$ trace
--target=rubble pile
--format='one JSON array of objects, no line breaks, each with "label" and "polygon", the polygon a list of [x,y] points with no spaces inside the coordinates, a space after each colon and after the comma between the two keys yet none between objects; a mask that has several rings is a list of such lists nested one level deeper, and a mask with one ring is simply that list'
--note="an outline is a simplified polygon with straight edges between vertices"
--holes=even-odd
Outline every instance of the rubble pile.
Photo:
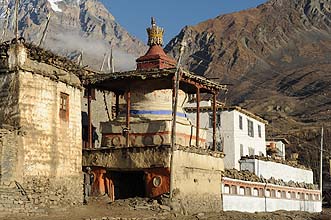
[{"label": "rubble pile", "polygon": [[252,155],[250,156],[245,156],[241,157],[242,160],[247,159],[255,159],[263,161],[269,161],[277,163],[279,163],[293,167],[307,170],[311,170],[311,169],[304,166],[305,165],[297,164],[296,162],[284,160],[272,158],[273,157],[268,157],[256,155]]},{"label": "rubble pile", "polygon": [[280,179],[276,179],[272,177],[269,179],[263,178],[263,176],[259,177],[252,173],[246,170],[242,171],[239,171],[235,169],[229,169],[222,172],[222,176],[234,179],[253,182],[267,183],[282,186],[292,187],[309,189],[314,190],[318,190],[317,186],[313,184],[304,183],[300,183],[292,181],[286,182],[284,180]]},{"label": "rubble pile", "polygon": [[24,43],[24,45],[28,50],[28,56],[31,60],[35,60],[39,62],[43,62],[47,64],[55,66],[63,69],[69,72],[77,72],[78,75],[84,74],[80,71],[81,67],[68,59],[64,57],[58,56],[56,55],[52,52],[39,47],[31,43]]},{"label": "rubble pile", "polygon": [[131,210],[148,210],[162,212],[170,212],[171,208],[168,204],[167,199],[165,199],[163,195],[162,197],[158,198],[159,199],[141,198],[137,197],[133,198],[118,200],[114,201],[116,202],[111,203],[111,206],[116,207],[130,207]]},{"label": "rubble pile", "polygon": [[222,176],[225,177],[246,181],[258,182],[262,182],[260,178],[253,173],[250,172],[246,170],[242,171],[239,171],[235,169],[226,169],[226,170],[222,172]]},{"label": "rubble pile", "polygon": [[180,150],[187,152],[194,153],[202,155],[207,155],[215,157],[222,158],[225,156],[223,152],[211,150],[211,149],[200,147],[194,146],[196,145],[188,146],[176,145],[177,149]]}]

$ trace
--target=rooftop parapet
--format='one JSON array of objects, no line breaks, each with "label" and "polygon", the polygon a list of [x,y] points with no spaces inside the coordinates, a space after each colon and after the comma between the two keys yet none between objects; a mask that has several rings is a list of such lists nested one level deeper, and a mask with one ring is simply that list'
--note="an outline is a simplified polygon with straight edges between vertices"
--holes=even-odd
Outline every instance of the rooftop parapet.
[{"label": "rooftop parapet", "polygon": [[61,81],[76,87],[81,87],[81,81],[88,75],[92,75],[96,74],[94,71],[83,68],[66,58],[61,56],[59,56],[48,50],[39,47],[31,43],[27,43],[22,37],[17,41],[15,39],[11,41],[3,42],[0,46],[0,74],[16,71],[18,69],[22,69],[34,72],[35,73],[49,77],[54,80]]}]

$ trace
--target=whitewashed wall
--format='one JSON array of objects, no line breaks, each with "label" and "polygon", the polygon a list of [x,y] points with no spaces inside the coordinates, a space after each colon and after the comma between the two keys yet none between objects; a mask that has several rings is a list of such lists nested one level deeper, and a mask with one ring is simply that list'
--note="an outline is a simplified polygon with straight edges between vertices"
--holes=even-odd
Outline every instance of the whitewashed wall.
[{"label": "whitewashed wall", "polygon": [[320,199],[320,192],[317,190],[312,190],[301,188],[289,187],[277,185],[246,181],[238,180],[224,177],[222,180],[222,201],[223,211],[261,212],[270,212],[280,210],[295,211],[322,212],[322,203]]},{"label": "whitewashed wall", "polygon": [[[239,170],[240,166],[238,161],[240,160],[241,156],[250,155],[266,155],[265,127],[265,124],[242,113],[236,110],[232,110],[228,111],[220,111],[216,114],[220,114],[221,120],[220,124],[217,128],[216,141],[223,141],[223,150],[225,154],[224,163],[226,169],[235,168]],[[208,111],[200,112],[200,128],[207,128],[207,143],[212,144],[212,137],[213,131],[209,118],[212,113],[212,110]],[[247,118],[253,122],[254,133],[254,137],[250,137],[248,134]],[[196,122],[196,111],[187,113],[188,116],[195,125]],[[243,124],[242,129],[239,128],[239,116],[243,117],[242,118]],[[261,137],[258,136],[258,125],[262,126],[261,127]],[[249,148],[253,149],[254,152],[250,154],[249,152]],[[203,106],[209,104],[204,102],[200,105]],[[190,107],[194,107],[196,106],[191,104]],[[242,150],[240,149],[242,144]]]},{"label": "whitewashed wall", "polygon": [[283,199],[271,198],[250,197],[246,196],[234,195],[223,195],[223,211],[236,211],[249,212],[253,213],[254,212],[271,212],[279,210],[296,211],[318,212],[322,212],[321,201],[306,201],[300,200],[296,201]]},{"label": "whitewashed wall", "polygon": [[254,159],[243,159],[245,160],[240,160],[240,170],[247,170],[255,174],[260,177],[261,175],[265,178],[268,179],[272,177],[276,179],[281,179],[287,182],[291,180],[297,182],[313,183],[313,174],[312,170],[309,170],[292,167],[284,164],[272,162],[273,161],[265,161]]},{"label": "whitewashed wall", "polygon": [[[238,111],[235,110],[231,111],[226,111],[222,112],[221,117],[221,134],[224,139],[224,152],[226,155],[224,159],[225,168],[235,168],[239,170],[239,160],[241,156],[250,155],[266,155],[265,127],[265,124],[250,117]],[[247,118],[253,122],[254,133],[254,137],[250,137],[248,134]],[[242,129],[239,128],[239,116],[241,116],[243,124]],[[262,126],[261,127],[261,137],[258,136],[258,125]],[[252,153],[248,152],[250,147],[255,151]],[[240,149],[242,145],[242,150]]]}]

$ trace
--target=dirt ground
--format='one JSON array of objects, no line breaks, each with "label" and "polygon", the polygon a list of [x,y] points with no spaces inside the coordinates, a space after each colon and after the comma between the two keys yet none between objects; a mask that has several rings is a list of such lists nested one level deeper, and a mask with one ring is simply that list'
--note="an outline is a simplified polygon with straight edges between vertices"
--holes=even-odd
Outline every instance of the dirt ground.
[{"label": "dirt ground", "polygon": [[149,201],[142,199],[136,199],[122,200],[111,203],[103,199],[89,201],[89,204],[73,208],[67,211],[55,210],[49,212],[48,216],[28,217],[2,218],[8,220],[16,220],[20,219],[31,220],[45,220],[43,219],[52,220],[145,220],[170,219],[189,220],[193,219],[230,220],[331,220],[331,209],[324,209],[322,213],[293,212],[283,211],[279,211],[271,213],[253,213],[233,212],[205,213],[201,213],[184,215],[170,211],[170,207],[165,205],[161,205],[156,201]]}]

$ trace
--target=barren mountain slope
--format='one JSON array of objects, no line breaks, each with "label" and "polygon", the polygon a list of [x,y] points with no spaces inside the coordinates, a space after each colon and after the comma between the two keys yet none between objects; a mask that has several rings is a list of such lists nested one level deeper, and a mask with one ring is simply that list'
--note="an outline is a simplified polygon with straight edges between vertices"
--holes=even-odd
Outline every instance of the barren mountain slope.
[{"label": "barren mountain slope", "polygon": [[[212,78],[218,78],[219,82],[232,84],[227,95],[227,104],[234,104],[242,106],[261,115],[272,123],[268,126],[269,136],[289,133],[288,137],[296,147],[288,150],[300,151],[302,161],[308,165],[315,167],[318,157],[319,135],[322,124],[328,128],[326,132],[327,139],[326,146],[330,153],[331,98],[331,2],[324,0],[272,0],[264,4],[252,9],[231,14],[223,15],[206,21],[194,26],[185,27],[165,48],[174,56],[178,55],[178,48],[182,38],[188,43],[182,64],[186,64],[189,69],[201,75]],[[225,97],[219,97],[223,102]],[[310,144],[305,144],[307,140]]]}]

